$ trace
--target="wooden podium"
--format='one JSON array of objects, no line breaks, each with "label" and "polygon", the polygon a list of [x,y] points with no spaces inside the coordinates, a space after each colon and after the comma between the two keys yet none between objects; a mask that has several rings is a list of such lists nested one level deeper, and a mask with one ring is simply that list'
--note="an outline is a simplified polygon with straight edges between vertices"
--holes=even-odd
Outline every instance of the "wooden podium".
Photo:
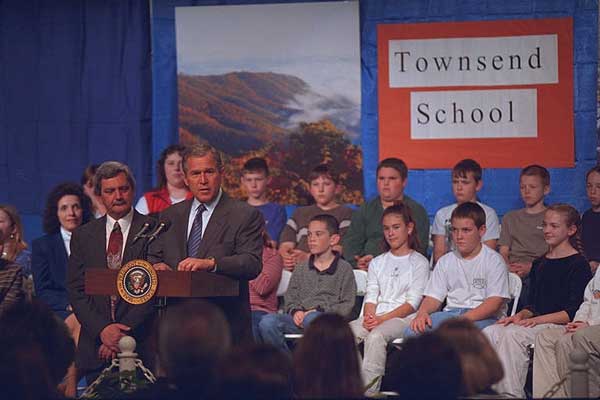
[{"label": "wooden podium", "polygon": [[[202,271],[191,272],[177,271],[157,271],[158,281],[157,291],[155,296],[164,297],[201,298],[208,297],[235,297],[239,295],[239,283],[237,280],[218,274]],[[85,273],[85,293],[88,295],[118,295],[117,286],[117,276],[120,270],[112,270],[104,268],[90,268]]]}]

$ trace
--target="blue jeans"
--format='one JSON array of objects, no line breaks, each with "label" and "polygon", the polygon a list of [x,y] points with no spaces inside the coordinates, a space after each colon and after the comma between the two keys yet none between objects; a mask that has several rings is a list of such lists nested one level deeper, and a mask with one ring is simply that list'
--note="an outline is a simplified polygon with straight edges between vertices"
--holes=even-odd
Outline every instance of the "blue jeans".
[{"label": "blue jeans", "polygon": [[260,336],[264,342],[272,345],[289,354],[291,351],[286,343],[284,335],[302,333],[310,324],[313,320],[321,314],[321,312],[315,311],[306,315],[302,324],[302,328],[299,327],[294,323],[292,315],[288,314],[267,314],[261,318],[259,325]]},{"label": "blue jeans", "polygon": [[261,310],[253,310],[255,311],[251,311],[252,329],[253,334],[255,342],[256,343],[261,343],[263,342],[259,331],[259,325],[260,321],[263,317],[264,316],[268,314],[268,312]]},{"label": "blue jeans", "polygon": [[[430,315],[432,322],[432,327],[427,327],[426,331],[434,330],[439,327],[443,321],[453,318],[459,317],[472,309],[466,308],[456,308],[445,311],[441,311],[435,312]],[[489,318],[484,320],[474,321],[474,323],[478,328],[482,330],[486,327],[493,324],[497,321],[497,318]],[[404,338],[418,335],[419,333],[414,331],[409,327],[404,330]]]}]

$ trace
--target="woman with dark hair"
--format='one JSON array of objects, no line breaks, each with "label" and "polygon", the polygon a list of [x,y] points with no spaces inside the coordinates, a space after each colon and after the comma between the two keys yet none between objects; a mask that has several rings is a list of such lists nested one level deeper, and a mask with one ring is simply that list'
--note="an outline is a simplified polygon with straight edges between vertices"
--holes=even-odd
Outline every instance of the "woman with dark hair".
[{"label": "woman with dark hair", "polygon": [[43,220],[43,227],[46,235],[33,241],[32,246],[33,253],[32,258],[32,268],[37,298],[50,306],[55,313],[64,320],[72,314],[68,301],[65,283],[68,257],[70,253],[70,240],[72,232],[78,227],[91,219],[91,201],[84,193],[81,187],[74,183],[63,183],[55,187],[48,195]]},{"label": "woman with dark hair", "polygon": [[[90,220],[92,215],[90,198],[84,194],[82,187],[74,183],[62,183],[52,189],[48,196],[44,212],[43,227],[46,235],[33,241],[32,246],[32,269],[37,298],[42,302],[47,304],[67,325],[76,344],[79,337],[80,325],[69,303],[66,282],[67,263],[70,252],[70,241],[72,233],[76,228]],[[74,368],[70,368],[66,383],[68,395],[75,395],[76,387],[76,374]]]},{"label": "woman with dark hair", "polygon": [[299,398],[358,398],[363,396],[364,389],[362,385],[358,356],[352,331],[342,316],[335,314],[323,314],[315,319],[306,330],[294,353],[293,360],[293,387],[294,395]]},{"label": "woman with dark hair", "polygon": [[175,144],[163,150],[157,164],[158,187],[146,193],[140,198],[135,207],[138,212],[145,215],[158,213],[172,205],[193,197],[184,180],[184,174],[182,166],[182,156],[186,146]]},{"label": "woman with dark hair", "polygon": [[23,276],[28,277],[31,273],[31,252],[26,248],[28,247],[24,240],[23,226],[20,217],[16,208],[10,205],[6,205],[0,204],[0,231],[3,231],[0,234],[0,258],[18,265],[21,267]]}]

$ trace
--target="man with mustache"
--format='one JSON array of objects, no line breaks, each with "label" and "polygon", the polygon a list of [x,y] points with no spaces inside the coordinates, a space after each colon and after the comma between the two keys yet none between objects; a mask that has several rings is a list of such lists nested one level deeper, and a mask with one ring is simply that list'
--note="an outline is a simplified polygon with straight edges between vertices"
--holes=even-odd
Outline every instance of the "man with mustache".
[{"label": "man with mustache", "polygon": [[85,272],[91,268],[119,269],[128,262],[134,259],[145,259],[143,239],[133,243],[134,235],[140,231],[146,222],[152,222],[151,218],[140,214],[132,208],[132,204],[135,190],[135,181],[127,165],[114,161],[108,161],[98,167],[95,177],[94,189],[107,210],[107,214],[76,229],[73,233],[70,244],[71,252],[68,265],[67,283],[70,302],[78,319],[81,323],[81,332],[76,357],[76,364],[79,371],[86,375],[88,384],[92,382],[116,355],[119,350],[117,343],[125,335],[134,336],[138,344],[136,351],[141,355],[145,365],[151,364],[152,357],[144,357],[144,341],[147,337],[154,311],[152,301],[139,305],[133,305],[121,300],[116,296],[90,296],[85,294]]}]

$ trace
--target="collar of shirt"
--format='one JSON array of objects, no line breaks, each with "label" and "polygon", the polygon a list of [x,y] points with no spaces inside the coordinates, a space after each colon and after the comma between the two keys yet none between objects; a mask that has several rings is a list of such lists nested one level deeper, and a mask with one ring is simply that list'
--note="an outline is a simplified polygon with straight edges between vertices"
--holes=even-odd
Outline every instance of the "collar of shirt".
[{"label": "collar of shirt", "polygon": [[[222,196],[222,189],[220,188],[217,196],[212,202],[208,203],[203,203],[206,209],[203,213],[202,218],[202,234],[204,235],[207,226],[214,211]],[[188,221],[187,237],[189,237],[192,227],[195,218],[199,207],[201,203],[194,196]]]},{"label": "collar of shirt", "polygon": [[[132,222],[133,216],[133,208],[131,208],[130,212],[120,219],[118,221],[120,227],[123,235],[123,242],[122,255],[125,248],[125,244],[127,243],[127,239],[130,227]],[[106,247],[107,249],[111,233],[117,220],[113,219],[110,215],[106,214]]]},{"label": "collar of shirt", "polygon": [[314,264],[314,260],[315,256],[310,254],[309,258],[308,263],[308,268],[311,269],[315,270],[318,274],[328,274],[332,275],[336,272],[339,259],[340,259],[340,254],[336,252],[334,252],[335,257],[331,264],[325,270],[321,271],[316,268]]},{"label": "collar of shirt", "polygon": [[60,229],[61,236],[66,250],[68,256],[70,256],[70,239],[71,241],[72,232],[68,231],[61,226]]}]

